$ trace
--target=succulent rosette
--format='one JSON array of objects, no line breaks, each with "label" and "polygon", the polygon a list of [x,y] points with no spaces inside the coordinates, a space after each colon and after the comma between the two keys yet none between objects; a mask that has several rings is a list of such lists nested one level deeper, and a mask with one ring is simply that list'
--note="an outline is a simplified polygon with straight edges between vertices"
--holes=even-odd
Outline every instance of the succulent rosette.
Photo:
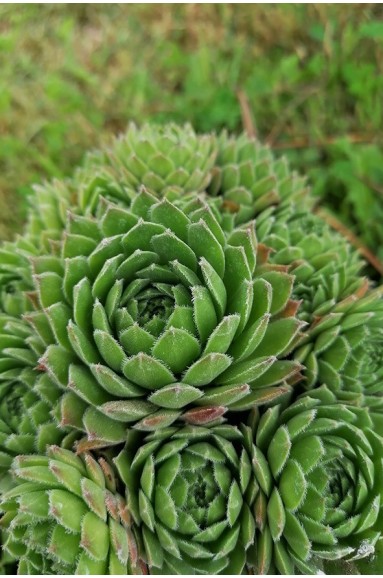
[{"label": "succulent rosette", "polygon": [[294,316],[296,306],[290,299],[293,276],[264,262],[264,250],[257,245],[253,226],[234,230],[227,239],[211,207],[195,200],[182,209],[166,200],[159,202],[147,192],[142,192],[135,197],[129,210],[110,204],[100,221],[71,216],[60,256],[55,260],[43,258],[35,261],[35,278],[41,309],[27,316],[38,330],[46,348],[39,365],[63,392],[59,412],[63,423],[86,429],[89,439],[118,443],[125,440],[127,425],[149,430],[169,425],[179,418],[189,423],[206,423],[224,414],[227,409],[240,411],[285,395],[299,375],[300,363],[286,358],[291,344],[299,334],[302,323]]},{"label": "succulent rosette", "polygon": [[12,471],[19,483],[3,496],[1,506],[5,514],[1,523],[7,528],[7,537],[4,546],[7,553],[19,559],[18,573],[26,574],[141,574],[141,569],[134,527],[123,496],[119,495],[113,470],[104,458],[97,460],[89,454],[80,457],[67,450],[52,445],[45,455],[19,456],[14,462]]},{"label": "succulent rosette", "polygon": [[57,180],[34,187],[26,233],[38,246],[42,245],[49,250],[49,239],[58,239],[64,230],[66,222],[66,213],[68,209],[80,215],[95,214],[101,196],[124,206],[129,206],[133,198],[143,186],[156,196],[173,198],[190,194],[202,193],[210,182],[217,153],[216,139],[214,135],[197,135],[189,124],[182,127],[173,124],[153,126],[145,125],[139,129],[132,122],[126,132],[115,139],[110,147],[88,154],[82,167],[76,171],[73,177],[64,181]]},{"label": "succulent rosette", "polygon": [[373,431],[373,425],[367,410],[341,404],[325,386],[301,398],[285,409],[279,406],[269,409],[261,415],[255,410],[250,420],[255,442],[252,461],[259,488],[256,504],[257,533],[255,546],[250,553],[251,562],[258,574],[270,573],[291,574],[297,573],[314,574],[326,567],[326,561],[341,560],[354,560],[373,555],[375,545],[382,535],[383,439]]},{"label": "succulent rosette", "polygon": [[217,425],[209,428],[200,426],[170,427],[145,436],[136,432],[131,434],[125,447],[115,461],[121,477],[127,487],[127,506],[142,534],[147,563],[151,574],[241,574],[245,567],[247,550],[254,540],[255,528],[253,505],[256,489],[250,458],[252,441],[250,430],[244,426],[240,429],[229,425]]},{"label": "succulent rosette", "polygon": [[302,203],[306,210],[310,210],[314,200],[309,196],[305,178],[296,173],[292,172],[285,157],[276,159],[268,146],[263,145],[256,138],[251,138],[244,134],[238,137],[231,136],[224,132],[219,135],[217,145],[218,153],[213,172],[213,177],[208,188],[208,195],[217,196],[222,200],[221,210],[230,212],[234,214],[236,223],[245,223],[261,213],[270,206],[285,206],[293,202]]},{"label": "succulent rosette", "polygon": [[343,238],[313,212],[313,201],[302,178],[291,172],[285,159],[275,159],[268,148],[247,136],[197,135],[190,126],[134,126],[99,152],[91,153],[70,179],[36,186],[24,236],[0,247],[0,451],[1,539],[4,545],[0,572],[12,571],[13,560],[19,560],[19,574],[270,574],[376,571],[382,565],[383,411],[383,290],[362,277],[362,260]]}]

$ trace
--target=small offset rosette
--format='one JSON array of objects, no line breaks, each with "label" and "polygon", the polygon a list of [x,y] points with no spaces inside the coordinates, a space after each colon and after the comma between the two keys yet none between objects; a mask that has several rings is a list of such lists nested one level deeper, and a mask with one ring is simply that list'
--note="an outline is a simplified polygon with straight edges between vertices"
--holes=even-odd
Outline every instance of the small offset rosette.
[{"label": "small offset rosette", "polygon": [[279,406],[269,409],[260,417],[255,409],[251,420],[254,438],[254,447],[252,459],[255,475],[259,488],[255,503],[257,530],[255,546],[249,552],[249,563],[258,574],[278,573],[285,574],[326,572],[326,564],[335,561],[356,561],[365,557],[373,557],[375,546],[382,535],[383,451],[383,438],[375,433],[367,410],[341,404],[325,386],[304,396],[284,410]]},{"label": "small offset rosette", "polygon": [[218,425],[210,428],[199,426],[170,427],[147,435],[132,431],[125,447],[115,461],[121,478],[126,484],[129,510],[142,535],[147,564],[151,574],[241,574],[245,567],[247,550],[254,541],[255,525],[253,506],[256,489],[250,458],[252,440],[249,428]]},{"label": "small offset rosette", "polygon": [[51,446],[45,455],[17,456],[12,470],[18,484],[2,497],[0,508],[3,512],[2,524],[7,530],[7,539],[4,549],[19,560],[18,573],[23,574],[141,574],[145,566],[140,559],[134,525],[127,509],[123,494],[119,494],[112,468],[103,457],[97,461],[88,453],[80,457],[57,446]]},{"label": "small offset rosette", "polygon": [[257,404],[269,403],[289,394],[292,385],[300,378],[301,363],[286,358],[299,337],[302,324],[295,316],[297,305],[290,297],[294,278],[281,267],[268,265],[266,248],[257,244],[253,223],[225,235],[213,208],[198,199],[178,206],[166,200],[159,201],[144,191],[133,200],[130,210],[109,204],[100,220],[70,216],[60,256],[37,259],[35,263],[35,278],[40,309],[28,317],[44,345],[45,351],[40,360],[40,367],[58,387],[57,415],[62,425],[70,425],[86,431],[90,440],[117,444],[125,439],[127,426],[133,426],[148,431],[167,426],[180,419],[193,424],[202,424],[219,419],[227,410],[243,411]]}]

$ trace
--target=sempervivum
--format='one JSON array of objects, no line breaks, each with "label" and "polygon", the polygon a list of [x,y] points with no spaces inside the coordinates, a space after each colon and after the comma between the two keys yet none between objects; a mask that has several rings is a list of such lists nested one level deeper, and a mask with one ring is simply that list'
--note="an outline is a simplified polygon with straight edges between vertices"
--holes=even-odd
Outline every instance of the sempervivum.
[{"label": "sempervivum", "polygon": [[115,460],[119,472],[127,487],[127,506],[142,534],[147,563],[152,574],[241,574],[246,564],[246,551],[253,542],[255,533],[254,504],[256,489],[251,461],[251,431],[243,425],[241,429],[228,425],[218,425],[210,427],[192,426],[167,428],[145,436],[136,432],[130,434],[126,446]]},{"label": "sempervivum", "polygon": [[12,471],[17,480],[17,485],[3,496],[1,506],[5,514],[1,523],[7,528],[7,538],[4,546],[6,551],[19,559],[18,573],[26,574],[141,574],[138,547],[132,522],[123,496],[119,495],[112,469],[104,458],[97,460],[89,454],[79,457],[67,450],[51,445],[46,455],[20,456],[15,460]]},{"label": "sempervivum", "polygon": [[246,222],[253,218],[264,210],[271,206],[279,205],[283,207],[294,201],[301,203],[307,209],[313,205],[313,199],[309,196],[305,178],[291,171],[285,157],[275,159],[269,147],[263,145],[254,138],[250,138],[244,134],[239,137],[230,136],[224,131],[217,139],[217,158],[213,171],[213,176],[208,189],[208,195],[219,196],[222,201],[222,210],[234,213],[236,224]]},{"label": "sempervivum", "polygon": [[259,491],[256,500],[256,520],[259,531],[256,536],[256,545],[251,553],[251,562],[260,574],[270,573],[292,574],[298,572],[308,574],[317,573],[326,567],[326,561],[341,560],[357,560],[373,554],[376,542],[381,538],[383,517],[382,506],[383,470],[383,439],[374,432],[367,410],[341,404],[325,386],[303,397],[285,409],[278,407],[270,408],[261,416],[255,411],[250,419],[255,442],[253,460]]},{"label": "sempervivum", "polygon": [[166,200],[158,201],[145,191],[135,197],[129,210],[109,203],[101,219],[70,216],[60,255],[55,259],[35,259],[35,278],[40,308],[28,316],[46,347],[39,365],[64,393],[58,411],[64,423],[85,429],[90,439],[113,443],[124,441],[128,424],[147,431],[166,426],[181,418],[189,423],[205,423],[216,419],[229,409],[245,410],[256,404],[266,403],[288,393],[291,385],[299,378],[300,363],[286,358],[293,341],[298,337],[302,324],[295,316],[296,304],[290,299],[293,277],[280,268],[265,262],[263,247],[257,244],[253,224],[225,235],[212,209],[207,203],[195,202],[177,206]]},{"label": "sempervivum", "polygon": [[93,214],[96,209],[101,196],[128,207],[136,194],[143,185],[153,194],[159,197],[171,197],[202,193],[210,182],[217,152],[216,137],[212,135],[197,135],[189,124],[182,127],[171,124],[163,126],[144,125],[140,130],[131,122],[126,133],[116,138],[110,147],[88,154],[83,167],[76,172],[72,178],[65,181],[56,181],[35,187],[33,201],[31,205],[26,232],[38,245],[42,244],[48,247],[48,238],[58,238],[65,227],[66,212],[68,208],[79,214]]}]

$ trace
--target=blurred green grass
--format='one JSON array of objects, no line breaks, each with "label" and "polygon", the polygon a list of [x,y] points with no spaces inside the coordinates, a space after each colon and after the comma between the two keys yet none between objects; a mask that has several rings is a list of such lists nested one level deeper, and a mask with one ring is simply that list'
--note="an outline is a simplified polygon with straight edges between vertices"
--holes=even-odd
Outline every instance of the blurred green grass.
[{"label": "blurred green grass", "polygon": [[383,261],[383,6],[378,4],[286,4],[144,5],[96,4],[0,5],[0,238],[8,238],[20,227],[25,215],[25,198],[34,182],[70,174],[88,149],[96,147],[124,129],[129,121],[190,121],[199,132],[226,128],[236,133],[244,129],[238,90],[247,97],[257,135],[271,144],[277,154],[286,153],[295,168],[309,174],[315,193]]}]

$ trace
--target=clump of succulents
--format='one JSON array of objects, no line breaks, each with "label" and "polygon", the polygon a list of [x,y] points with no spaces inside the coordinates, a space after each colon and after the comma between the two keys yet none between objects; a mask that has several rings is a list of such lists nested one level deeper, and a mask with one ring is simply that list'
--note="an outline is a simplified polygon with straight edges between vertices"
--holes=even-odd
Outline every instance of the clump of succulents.
[{"label": "clump of succulents", "polygon": [[284,158],[276,161],[268,148],[245,136],[197,135],[190,126],[146,126],[139,130],[134,126],[101,152],[92,153],[72,178],[36,187],[24,235],[0,250],[0,479],[3,569],[16,562],[20,574],[313,574],[330,571],[367,573],[382,564],[383,503],[383,290],[362,277],[363,263],[355,250],[314,213],[314,204],[303,178],[291,172]]}]

